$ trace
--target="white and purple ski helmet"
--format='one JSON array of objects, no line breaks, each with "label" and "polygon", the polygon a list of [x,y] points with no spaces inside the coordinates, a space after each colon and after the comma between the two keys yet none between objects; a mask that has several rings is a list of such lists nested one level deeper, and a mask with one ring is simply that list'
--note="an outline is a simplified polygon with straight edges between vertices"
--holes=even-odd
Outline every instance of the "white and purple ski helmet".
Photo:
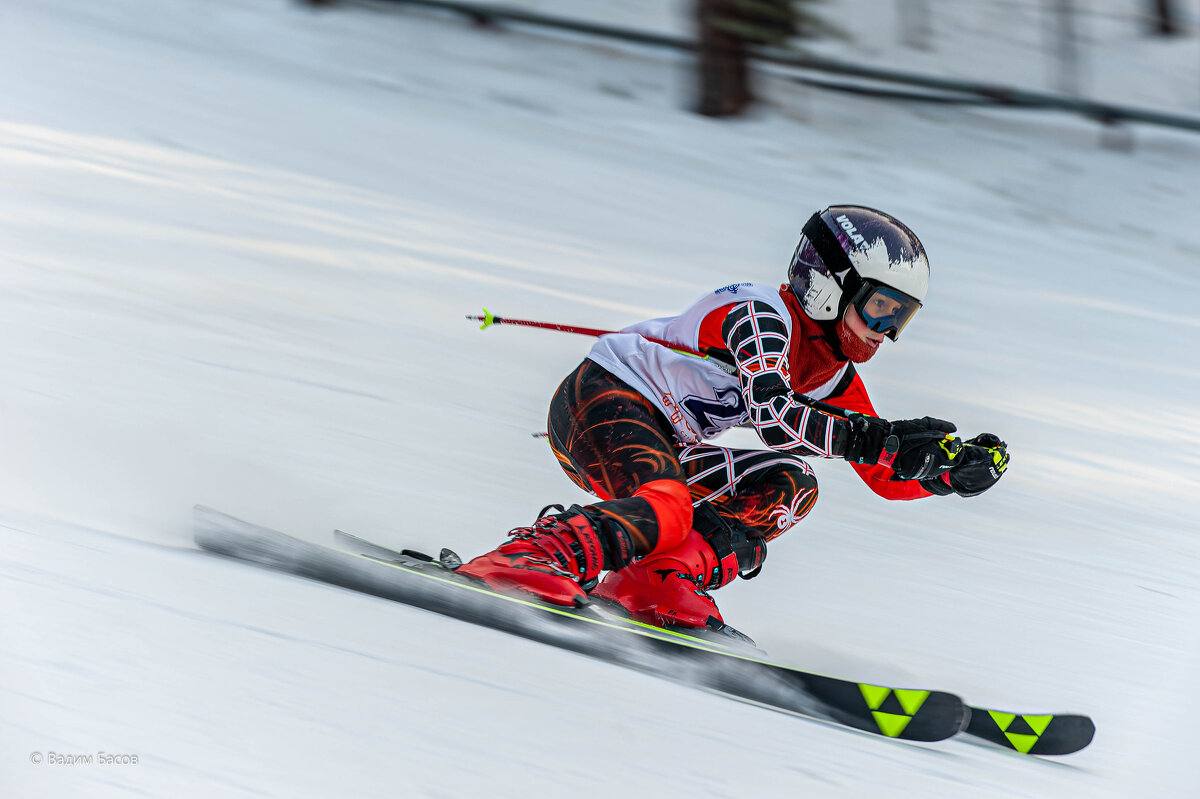
[{"label": "white and purple ski helmet", "polygon": [[817,321],[839,320],[850,303],[863,303],[873,290],[886,287],[909,301],[898,319],[893,319],[888,335],[894,339],[924,301],[928,288],[930,270],[924,246],[908,227],[891,215],[868,207],[853,205],[835,205],[816,213],[804,224],[802,236],[793,256],[788,273],[789,285],[808,316]]}]

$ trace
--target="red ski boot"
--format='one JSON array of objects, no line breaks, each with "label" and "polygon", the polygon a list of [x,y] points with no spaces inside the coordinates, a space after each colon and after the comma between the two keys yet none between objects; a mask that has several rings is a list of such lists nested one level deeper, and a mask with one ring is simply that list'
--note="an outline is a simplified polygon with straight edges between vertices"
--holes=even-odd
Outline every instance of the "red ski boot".
[{"label": "red ski boot", "polygon": [[761,538],[748,538],[743,530],[736,530],[713,512],[703,514],[705,502],[697,506],[697,525],[715,530],[707,537],[693,529],[676,549],[639,559],[625,568],[606,575],[592,595],[621,605],[635,620],[650,624],[719,629],[725,628],[723,616],[708,592],[731,582],[742,571],[748,579],[757,573],[766,557],[766,541]]},{"label": "red ski boot", "polygon": [[[510,531],[511,538],[493,551],[475,558],[457,569],[457,573],[479,579],[495,588],[520,590],[532,593],[550,603],[569,606],[586,604],[587,595],[581,586],[595,579],[603,569],[622,569],[633,557],[633,542],[625,530],[593,509],[574,506],[564,512],[560,506],[548,506],[533,525]],[[549,507],[556,507],[561,513],[554,515],[545,515]]]}]

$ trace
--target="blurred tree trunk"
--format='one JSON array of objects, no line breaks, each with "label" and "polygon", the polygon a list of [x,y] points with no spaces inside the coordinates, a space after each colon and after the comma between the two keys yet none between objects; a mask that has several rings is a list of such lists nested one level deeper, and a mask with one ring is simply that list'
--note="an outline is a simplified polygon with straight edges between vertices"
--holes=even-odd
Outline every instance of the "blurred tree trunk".
[{"label": "blurred tree trunk", "polygon": [[749,68],[745,42],[739,37],[722,29],[719,23],[727,13],[727,7],[723,0],[697,0],[696,9],[698,32],[699,83],[700,93],[697,111],[703,115],[715,117],[738,115],[752,100],[749,75]]},{"label": "blurred tree trunk", "polygon": [[1178,20],[1170,0],[1151,0],[1151,16],[1154,21],[1153,31],[1159,35],[1168,36],[1173,35],[1179,32]]},{"label": "blurred tree trunk", "polygon": [[1054,0],[1053,7],[1055,33],[1054,48],[1058,70],[1056,83],[1059,92],[1071,96],[1079,96],[1081,91],[1078,40],[1076,29],[1076,12],[1073,0]]},{"label": "blurred tree trunk", "polygon": [[699,97],[696,111],[707,116],[719,117],[739,115],[754,100],[749,63],[749,47],[756,44],[780,45],[794,33],[798,16],[792,6],[793,0],[696,0],[695,11],[698,34]]}]

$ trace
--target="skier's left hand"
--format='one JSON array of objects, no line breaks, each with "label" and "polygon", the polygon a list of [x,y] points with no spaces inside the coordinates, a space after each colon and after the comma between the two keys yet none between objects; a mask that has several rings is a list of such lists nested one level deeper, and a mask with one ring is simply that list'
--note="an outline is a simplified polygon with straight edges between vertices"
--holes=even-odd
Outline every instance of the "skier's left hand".
[{"label": "skier's left hand", "polygon": [[931,493],[942,495],[954,493],[964,497],[977,496],[997,483],[1007,468],[1009,457],[1006,443],[993,434],[983,433],[964,443],[961,453],[956,458],[955,466],[942,478],[931,478],[920,482]]},{"label": "skier's left hand", "polygon": [[956,493],[964,497],[975,496],[984,492],[997,482],[1006,470],[1009,459],[1006,443],[993,434],[983,433],[968,441],[959,463],[949,474],[949,483]]}]

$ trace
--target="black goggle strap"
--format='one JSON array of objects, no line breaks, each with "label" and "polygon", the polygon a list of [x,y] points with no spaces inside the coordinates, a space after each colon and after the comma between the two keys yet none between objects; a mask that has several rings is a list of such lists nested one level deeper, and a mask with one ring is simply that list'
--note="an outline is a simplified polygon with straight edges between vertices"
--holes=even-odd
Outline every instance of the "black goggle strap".
[{"label": "black goggle strap", "polygon": [[802,228],[802,232],[812,244],[828,269],[832,272],[839,275],[849,270],[851,274],[855,274],[849,257],[845,252],[837,237],[822,220],[820,211],[809,218]]}]

